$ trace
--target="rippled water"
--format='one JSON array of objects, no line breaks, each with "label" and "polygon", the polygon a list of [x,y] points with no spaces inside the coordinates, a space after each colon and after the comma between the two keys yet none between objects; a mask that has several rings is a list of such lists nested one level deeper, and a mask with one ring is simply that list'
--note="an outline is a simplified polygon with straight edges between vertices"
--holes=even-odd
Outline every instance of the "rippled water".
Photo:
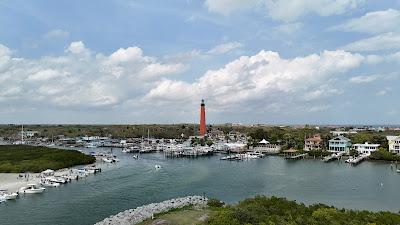
[{"label": "rippled water", "polygon": [[[4,204],[0,204],[0,224],[25,225],[52,225],[93,224],[112,214],[141,205],[187,195],[204,194],[210,197],[215,197],[230,203],[234,203],[245,198],[260,194],[280,196],[306,203],[321,202],[339,207],[374,210],[388,210],[396,212],[400,211],[400,175],[391,169],[390,164],[365,162],[355,167],[339,162],[324,163],[318,160],[310,160],[288,161],[280,157],[271,156],[263,159],[237,162],[220,161],[218,155],[213,157],[193,159],[166,159],[163,155],[158,153],[141,155],[141,159],[135,160],[128,154],[123,154],[118,150],[113,152],[122,160],[118,163],[113,165],[103,164],[103,172],[80,181],[71,183],[58,188],[49,188],[42,194],[25,196],[15,201],[9,201]],[[153,166],[158,164],[163,168],[157,171]]]}]

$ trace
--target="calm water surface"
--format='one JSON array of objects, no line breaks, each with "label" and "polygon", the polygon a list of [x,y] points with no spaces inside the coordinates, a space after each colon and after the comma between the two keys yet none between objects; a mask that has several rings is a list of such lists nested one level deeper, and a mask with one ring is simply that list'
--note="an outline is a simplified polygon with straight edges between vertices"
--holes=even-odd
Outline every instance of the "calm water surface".
[{"label": "calm water surface", "polygon": [[[220,155],[206,158],[190,159],[167,159],[161,154],[156,153],[144,155],[138,160],[133,159],[130,154],[122,154],[119,149],[113,152],[122,160],[116,164],[102,164],[103,172],[79,181],[56,188],[47,188],[43,194],[25,196],[15,201],[9,201],[4,204],[0,204],[0,225],[7,225],[75,225],[80,224],[89,225],[101,220],[106,217],[124,210],[153,202],[157,202],[176,197],[199,194],[218,198],[229,203],[235,203],[245,198],[261,194],[280,196],[299,201],[307,204],[319,202],[346,208],[377,210],[388,210],[396,212],[400,211],[400,175],[391,169],[390,164],[365,162],[355,167],[339,162],[324,163],[319,160],[310,160],[288,161],[280,157],[271,156],[263,159],[238,162],[219,161]],[[157,164],[161,165],[163,169],[156,171],[153,166]]]}]

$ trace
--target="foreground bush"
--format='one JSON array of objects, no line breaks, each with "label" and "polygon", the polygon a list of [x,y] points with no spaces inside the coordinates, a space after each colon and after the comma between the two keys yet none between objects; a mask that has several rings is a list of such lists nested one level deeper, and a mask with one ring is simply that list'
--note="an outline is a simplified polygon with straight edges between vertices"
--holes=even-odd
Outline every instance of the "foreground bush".
[{"label": "foreground bush", "polygon": [[217,199],[209,199],[207,203],[208,206],[213,207],[217,207],[217,208],[221,207],[225,205],[225,203]]},{"label": "foreground bush", "polygon": [[55,149],[51,148],[35,146],[19,145],[0,145],[0,173],[10,173],[33,172],[40,172],[49,169],[53,169],[53,170],[70,167],[77,165],[91,164],[95,162],[95,158],[91,156],[82,153],[78,151],[72,150]]},{"label": "foreground bush", "polygon": [[385,212],[377,212],[361,211],[338,209],[321,204],[306,206],[303,204],[299,204],[294,201],[289,201],[283,198],[258,196],[257,197],[245,200],[234,206],[224,208],[211,215],[207,222],[210,225],[222,225],[226,224],[237,225],[247,225],[251,224],[256,225],[266,225],[272,224],[276,225],[285,224],[295,225],[299,224],[309,225],[307,224],[320,225],[337,225],[341,224],[345,225],[368,224],[385,224],[389,225],[396,224],[400,224],[400,215],[395,213]]}]

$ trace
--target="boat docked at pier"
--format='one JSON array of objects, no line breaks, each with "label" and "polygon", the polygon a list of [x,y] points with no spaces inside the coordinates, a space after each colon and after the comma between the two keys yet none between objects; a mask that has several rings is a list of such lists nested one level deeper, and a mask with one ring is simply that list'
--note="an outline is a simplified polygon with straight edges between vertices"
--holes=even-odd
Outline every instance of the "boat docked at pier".
[{"label": "boat docked at pier", "polygon": [[31,194],[35,194],[42,193],[45,191],[45,188],[40,186],[37,184],[28,184],[27,187],[24,187],[20,188],[19,193]]},{"label": "boat docked at pier", "polygon": [[8,200],[13,200],[17,198],[18,197],[18,193],[14,192],[8,193],[7,190],[0,190],[0,199],[4,199],[5,201]]}]

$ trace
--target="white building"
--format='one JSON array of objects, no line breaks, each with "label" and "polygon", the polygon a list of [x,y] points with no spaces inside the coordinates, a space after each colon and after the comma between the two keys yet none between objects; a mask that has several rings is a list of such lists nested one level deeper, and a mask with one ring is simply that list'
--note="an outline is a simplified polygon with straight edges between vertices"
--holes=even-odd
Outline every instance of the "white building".
[{"label": "white building", "polygon": [[268,154],[278,154],[280,152],[281,148],[281,146],[275,144],[271,144],[271,143],[264,139],[263,140],[259,142],[257,146],[253,148],[253,151],[257,151]]},{"label": "white building", "polygon": [[398,154],[400,153],[400,136],[387,136],[388,144],[389,148],[389,152],[395,153]]},{"label": "white building", "polygon": [[36,136],[34,135],[39,135],[39,132],[37,131],[21,131],[20,133],[19,131],[19,136],[23,136],[25,138],[30,138]]},{"label": "white building", "polygon": [[358,151],[358,153],[363,154],[365,154],[369,155],[373,152],[378,150],[380,145],[381,144],[370,144],[367,142],[363,144],[353,144],[353,149]]}]

